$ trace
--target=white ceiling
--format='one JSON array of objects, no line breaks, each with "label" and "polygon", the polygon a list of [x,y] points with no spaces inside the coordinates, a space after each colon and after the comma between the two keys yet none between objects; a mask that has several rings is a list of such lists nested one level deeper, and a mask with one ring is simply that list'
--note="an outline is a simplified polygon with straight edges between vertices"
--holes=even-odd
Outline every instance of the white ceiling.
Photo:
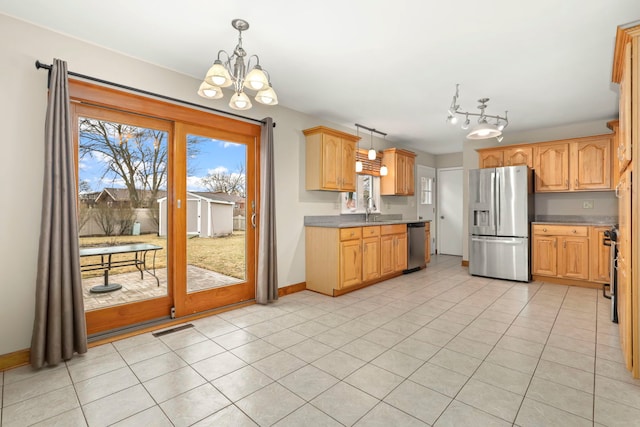
[{"label": "white ceiling", "polygon": [[[252,26],[242,37],[247,54],[259,54],[262,66],[269,72],[281,105],[352,128],[355,122],[387,132],[387,139],[435,154],[461,151],[465,132],[444,122],[457,83],[461,83],[460,102],[463,110],[477,111],[477,98],[490,97],[487,114],[502,114],[509,110],[510,125],[505,131],[505,143],[509,132],[615,117],[617,113],[617,87],[610,83],[616,26],[640,19],[640,0],[485,0],[434,1],[430,0],[328,0],[311,2],[288,0],[230,0],[226,1],[176,0],[0,0],[0,12],[201,79],[221,48],[231,52],[237,41],[237,32],[229,25],[233,18],[245,18]],[[208,101],[213,107],[223,105],[225,99]]]}]

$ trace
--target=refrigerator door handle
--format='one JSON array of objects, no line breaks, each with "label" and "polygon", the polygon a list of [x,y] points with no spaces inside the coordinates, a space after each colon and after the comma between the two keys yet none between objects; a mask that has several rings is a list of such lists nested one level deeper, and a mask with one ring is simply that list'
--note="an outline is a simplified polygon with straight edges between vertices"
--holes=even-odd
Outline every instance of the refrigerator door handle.
[{"label": "refrigerator door handle", "polygon": [[495,189],[496,211],[496,230],[497,232],[500,227],[500,223],[501,223],[500,219],[501,213],[501,203],[500,184],[501,186],[500,178],[500,174],[496,169]]},{"label": "refrigerator door handle", "polygon": [[472,237],[472,242],[478,242],[489,243],[500,244],[519,245],[524,243],[521,241],[508,240],[496,239],[487,239]]}]

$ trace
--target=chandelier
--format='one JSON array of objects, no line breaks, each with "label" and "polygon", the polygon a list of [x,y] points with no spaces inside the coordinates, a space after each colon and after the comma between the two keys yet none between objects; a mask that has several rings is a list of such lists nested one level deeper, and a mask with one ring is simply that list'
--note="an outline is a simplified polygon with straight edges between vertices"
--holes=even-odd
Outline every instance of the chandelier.
[{"label": "chandelier", "polygon": [[[259,65],[259,56],[251,55],[245,64],[246,51],[242,48],[242,32],[249,29],[249,23],[242,19],[233,19],[231,25],[239,31],[238,42],[231,56],[224,50],[220,50],[216,59],[206,75],[197,92],[201,96],[208,99],[219,99],[224,96],[221,88],[228,87],[233,85],[234,93],[229,103],[230,107],[237,110],[246,110],[252,107],[251,101],[244,91],[246,89],[257,91],[255,98],[257,102],[267,105],[278,105],[277,97],[272,87],[268,73]],[[255,64],[251,63],[255,57]]]},{"label": "chandelier", "polygon": [[[469,117],[478,117],[477,125],[473,126],[471,130],[467,135],[467,139],[482,139],[497,138],[500,143],[501,139],[502,130],[508,125],[508,119],[507,115],[508,111],[505,111],[505,116],[493,115],[486,114],[485,111],[489,98],[482,98],[477,101],[481,104],[476,108],[480,109],[480,113],[467,112],[459,110],[461,105],[457,104],[459,95],[459,84],[456,84],[456,90],[451,103],[448,113],[447,122],[453,125],[457,124],[458,120],[457,115],[465,116],[465,120],[461,126],[462,129],[467,130],[470,126],[470,121]],[[495,120],[495,123],[490,123],[488,119]]]}]

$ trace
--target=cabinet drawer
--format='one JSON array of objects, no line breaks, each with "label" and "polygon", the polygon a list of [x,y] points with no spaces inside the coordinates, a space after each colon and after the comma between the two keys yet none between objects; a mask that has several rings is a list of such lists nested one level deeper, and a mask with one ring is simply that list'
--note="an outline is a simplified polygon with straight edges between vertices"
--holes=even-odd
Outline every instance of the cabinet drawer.
[{"label": "cabinet drawer", "polygon": [[362,228],[362,234],[363,238],[371,237],[375,237],[380,235],[380,226],[366,226]]},{"label": "cabinet drawer", "polygon": [[532,234],[543,235],[566,236],[577,236],[588,237],[588,226],[577,226],[557,225],[553,225],[533,224]]},{"label": "cabinet drawer", "polygon": [[351,228],[344,228],[340,229],[340,241],[354,240],[361,239],[362,235],[362,228],[360,227],[353,227]]},{"label": "cabinet drawer", "polygon": [[380,231],[381,235],[387,235],[392,234],[405,233],[406,231],[406,224],[396,224],[392,225],[384,225],[380,226]]}]

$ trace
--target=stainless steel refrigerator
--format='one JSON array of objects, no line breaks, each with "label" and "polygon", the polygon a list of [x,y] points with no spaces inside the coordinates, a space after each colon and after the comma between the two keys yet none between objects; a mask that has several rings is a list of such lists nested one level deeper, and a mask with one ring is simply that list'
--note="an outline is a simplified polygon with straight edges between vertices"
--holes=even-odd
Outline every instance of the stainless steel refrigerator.
[{"label": "stainless steel refrigerator", "polygon": [[527,282],[531,280],[530,265],[530,224],[534,216],[534,206],[532,172],[527,166],[511,166],[469,170],[469,272],[473,275]]}]

